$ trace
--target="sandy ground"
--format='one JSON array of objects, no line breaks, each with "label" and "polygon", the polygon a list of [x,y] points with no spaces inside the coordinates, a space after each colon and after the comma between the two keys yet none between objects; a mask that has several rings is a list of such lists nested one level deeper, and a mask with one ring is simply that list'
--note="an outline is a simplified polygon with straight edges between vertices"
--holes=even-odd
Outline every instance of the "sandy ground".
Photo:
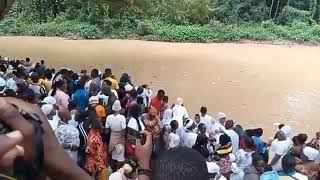
[{"label": "sandy ground", "polygon": [[199,111],[200,107],[203,105],[208,107],[210,115],[215,116],[220,111],[227,113],[229,119],[235,120],[247,128],[256,127],[263,127],[266,132],[265,137],[273,136],[276,130],[274,123],[283,122],[292,125],[295,129],[295,133],[305,132],[312,137],[316,131],[320,131],[319,119],[320,115],[320,70],[320,47],[267,45],[259,44],[189,44],[120,40],[68,40],[61,38],[31,37],[0,37],[0,55],[18,58],[31,57],[35,59],[44,58],[51,67],[70,67],[78,70],[96,67],[102,70],[107,67],[111,67],[115,75],[119,77],[121,73],[126,72],[133,76],[133,81],[136,85],[148,83],[155,93],[159,88],[164,88],[173,102],[176,97],[183,97],[190,116]]}]

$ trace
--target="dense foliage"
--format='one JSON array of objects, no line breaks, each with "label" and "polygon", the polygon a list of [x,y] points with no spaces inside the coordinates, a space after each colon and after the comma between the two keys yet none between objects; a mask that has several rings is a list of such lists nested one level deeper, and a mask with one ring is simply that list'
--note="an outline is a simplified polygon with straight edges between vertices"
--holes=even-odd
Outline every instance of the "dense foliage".
[{"label": "dense foliage", "polygon": [[10,13],[5,20],[0,23],[0,35],[27,35],[50,36],[60,36],[76,38],[101,38],[105,37],[120,38],[133,38],[185,42],[208,42],[233,41],[245,39],[258,40],[285,40],[316,43],[320,42],[320,21],[319,17],[320,9],[320,0],[16,0],[15,4]]}]

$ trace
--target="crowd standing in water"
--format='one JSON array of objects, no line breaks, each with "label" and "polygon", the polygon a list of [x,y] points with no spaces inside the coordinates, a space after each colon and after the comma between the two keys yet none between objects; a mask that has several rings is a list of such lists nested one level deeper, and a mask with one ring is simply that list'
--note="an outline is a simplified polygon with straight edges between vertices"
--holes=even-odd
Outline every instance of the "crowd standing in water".
[{"label": "crowd standing in water", "polygon": [[14,97],[39,106],[46,117],[60,145],[70,157],[70,161],[76,163],[94,179],[125,180],[135,179],[144,180],[152,179],[157,180],[188,180],[201,179],[222,180],[226,179],[235,180],[257,180],[261,179],[300,180],[308,179],[313,180],[319,179],[320,143],[320,132],[316,133],[315,137],[308,138],[307,134],[293,134],[293,130],[289,125],[280,124],[273,140],[263,140],[263,128],[245,129],[234,121],[229,119],[225,113],[221,112],[217,114],[216,119],[207,113],[207,107],[201,107],[198,114],[190,116],[182,98],[177,98],[174,104],[169,104],[169,98],[164,90],[159,90],[153,95],[147,84],[141,85],[134,84],[129,74],[125,73],[118,80],[113,74],[109,67],[102,72],[97,69],[92,69],[90,73],[83,69],[79,74],[69,69],[63,68],[58,70],[47,68],[44,60],[34,64],[29,57],[24,60],[12,60],[0,57],[0,91],[2,96]]}]

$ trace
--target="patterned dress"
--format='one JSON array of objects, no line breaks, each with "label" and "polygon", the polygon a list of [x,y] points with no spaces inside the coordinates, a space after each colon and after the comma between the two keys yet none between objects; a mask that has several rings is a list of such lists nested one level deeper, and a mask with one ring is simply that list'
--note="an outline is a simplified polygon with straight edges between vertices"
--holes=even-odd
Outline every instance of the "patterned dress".
[{"label": "patterned dress", "polygon": [[91,176],[97,178],[95,179],[100,179],[101,173],[107,166],[107,152],[102,140],[102,138],[99,131],[91,129],[88,135],[88,143],[86,149],[86,159],[85,168],[91,175]]}]

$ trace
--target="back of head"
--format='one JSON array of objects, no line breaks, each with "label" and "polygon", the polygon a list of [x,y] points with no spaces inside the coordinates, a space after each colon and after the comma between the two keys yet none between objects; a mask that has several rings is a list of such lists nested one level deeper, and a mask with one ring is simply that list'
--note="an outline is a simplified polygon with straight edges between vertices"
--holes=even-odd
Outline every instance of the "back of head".
[{"label": "back of head", "polygon": [[255,136],[260,137],[263,135],[263,129],[262,128],[258,128],[256,129],[255,130]]},{"label": "back of head", "polygon": [[174,148],[164,152],[159,157],[155,162],[153,166],[153,172],[152,179],[155,180],[193,180],[197,179],[201,180],[205,180],[209,179],[209,176],[206,163],[203,157],[196,151],[192,149],[183,147]]},{"label": "back of head", "polygon": [[160,97],[164,97],[165,93],[165,91],[161,89],[157,91],[159,92],[156,94]]},{"label": "back of head", "polygon": [[33,83],[38,83],[39,81],[39,74],[34,72],[34,73],[31,74],[31,79]]},{"label": "back of head", "polygon": [[305,134],[298,134],[297,139],[297,140],[299,144],[300,145],[305,144],[305,143],[307,140],[308,136]]},{"label": "back of head", "polygon": [[206,107],[202,107],[201,106],[200,111],[202,114],[206,114],[207,112],[207,108]]},{"label": "back of head", "polygon": [[292,173],[292,171],[295,171],[295,167],[297,163],[297,162],[294,156],[288,154],[286,155],[282,158],[282,163],[283,171],[286,173]]},{"label": "back of head", "polygon": [[226,145],[231,142],[231,138],[226,134],[222,134],[219,138],[219,141],[222,146]]}]

